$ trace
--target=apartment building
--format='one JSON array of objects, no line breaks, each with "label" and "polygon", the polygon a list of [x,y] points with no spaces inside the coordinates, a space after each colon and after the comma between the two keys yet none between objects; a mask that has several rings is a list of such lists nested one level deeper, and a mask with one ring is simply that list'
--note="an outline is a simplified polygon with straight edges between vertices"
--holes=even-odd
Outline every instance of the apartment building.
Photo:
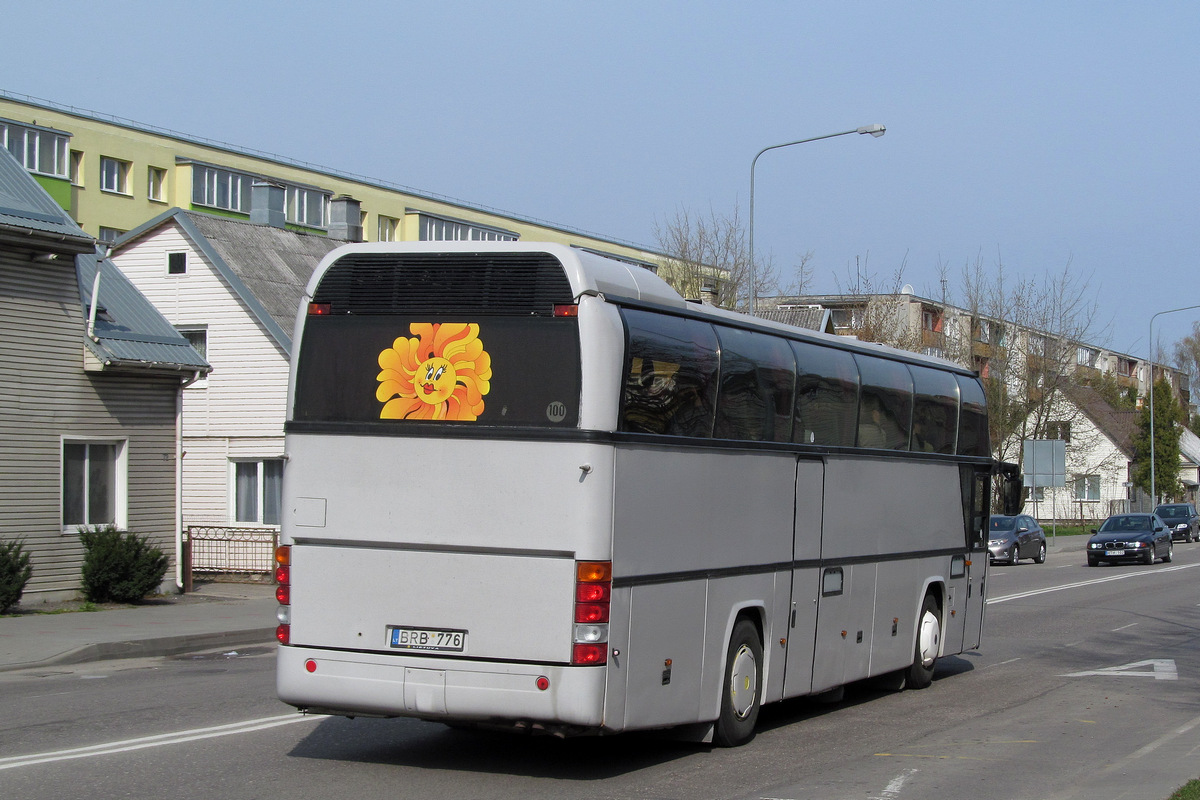
[{"label": "apartment building", "polygon": [[[0,141],[86,232],[108,243],[174,207],[249,220],[253,184],[267,183],[284,188],[287,229],[325,236],[332,226],[347,225],[360,241],[513,240],[551,241],[601,252],[606,255],[656,270],[661,255],[635,244],[469,204],[385,181],[309,164],[289,158],[0,90]],[[334,199],[343,196],[357,200],[356,218],[336,220]]]}]

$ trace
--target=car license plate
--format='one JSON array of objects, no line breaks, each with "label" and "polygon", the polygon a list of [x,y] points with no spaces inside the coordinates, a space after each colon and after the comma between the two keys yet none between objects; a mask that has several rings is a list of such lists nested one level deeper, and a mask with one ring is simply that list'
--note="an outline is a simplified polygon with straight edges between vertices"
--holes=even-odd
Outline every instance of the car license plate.
[{"label": "car license plate", "polygon": [[1120,550],[1106,550],[1105,553],[1106,556],[1123,556],[1127,553],[1122,549]]},{"label": "car license plate", "polygon": [[395,626],[390,628],[390,647],[399,649],[444,652],[465,652],[468,632],[464,630],[435,629]]}]

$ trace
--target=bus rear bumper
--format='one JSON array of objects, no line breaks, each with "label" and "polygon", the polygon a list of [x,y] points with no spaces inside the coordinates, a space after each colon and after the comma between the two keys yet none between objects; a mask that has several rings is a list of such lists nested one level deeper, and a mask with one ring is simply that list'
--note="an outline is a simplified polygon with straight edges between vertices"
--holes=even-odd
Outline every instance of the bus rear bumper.
[{"label": "bus rear bumper", "polygon": [[603,726],[606,668],[490,662],[468,662],[452,659],[324,650],[297,646],[278,646],[276,687],[280,700],[304,710],[348,715],[405,716],[444,721],[527,723],[599,729]]}]

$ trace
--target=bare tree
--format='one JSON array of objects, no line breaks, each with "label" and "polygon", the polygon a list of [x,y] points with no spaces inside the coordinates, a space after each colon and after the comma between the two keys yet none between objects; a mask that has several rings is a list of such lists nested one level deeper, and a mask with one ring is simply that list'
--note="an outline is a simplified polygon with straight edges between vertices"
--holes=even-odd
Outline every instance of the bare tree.
[{"label": "bare tree", "polygon": [[[751,269],[747,230],[744,225],[737,207],[729,214],[724,216],[711,208],[706,217],[680,208],[672,218],[662,223],[655,222],[655,234],[658,249],[665,254],[658,273],[684,297],[697,299],[706,285],[715,288],[718,294],[717,305],[746,312],[750,309],[752,292],[758,297],[781,294],[781,284],[773,259],[756,254],[757,269]],[[812,281],[812,252],[800,256],[784,292],[791,294],[802,294]]]},{"label": "bare tree", "polygon": [[902,349],[917,351],[922,349],[921,327],[909,318],[909,302],[903,291],[906,260],[900,264],[888,279],[881,281],[874,272],[864,271],[866,259],[855,258],[855,272],[851,274],[847,264],[846,287],[835,277],[839,294],[858,301],[850,310],[848,332],[860,340],[885,344]]},{"label": "bare tree", "polygon": [[1062,423],[1070,423],[1057,401],[1065,384],[1100,374],[1085,362],[1088,353],[1079,346],[1097,341],[1105,332],[1098,330],[1096,293],[1090,289],[1090,277],[1076,272],[1069,260],[1058,273],[1047,273],[1039,278],[1017,277],[1010,280],[1000,257],[991,270],[985,268],[981,256],[962,270],[963,305],[968,314],[960,327],[959,360],[981,372],[988,395],[993,451],[1000,460],[1018,461],[1023,439],[1044,438]]}]

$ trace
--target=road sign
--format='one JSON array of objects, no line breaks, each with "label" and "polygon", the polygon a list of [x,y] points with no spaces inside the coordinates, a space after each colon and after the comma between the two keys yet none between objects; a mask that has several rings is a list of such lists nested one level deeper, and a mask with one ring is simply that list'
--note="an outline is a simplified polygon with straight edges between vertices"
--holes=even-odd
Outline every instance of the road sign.
[{"label": "road sign", "polygon": [[1065,452],[1065,441],[1060,439],[1048,440],[1040,440],[1028,439],[1023,442],[1023,461],[1024,487],[1062,487],[1066,485]]}]

